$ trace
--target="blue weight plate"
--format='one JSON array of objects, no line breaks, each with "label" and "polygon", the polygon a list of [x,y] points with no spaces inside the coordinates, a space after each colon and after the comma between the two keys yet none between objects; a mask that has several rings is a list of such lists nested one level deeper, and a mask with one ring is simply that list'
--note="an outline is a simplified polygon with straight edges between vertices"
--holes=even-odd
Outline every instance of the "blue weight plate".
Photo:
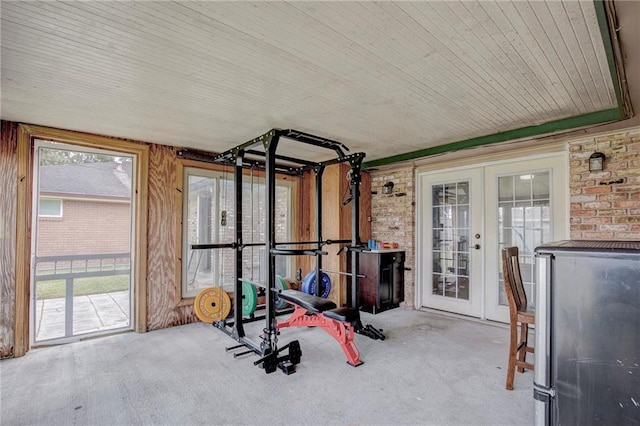
[{"label": "blue weight plate", "polygon": [[[317,286],[316,285],[316,277],[315,270],[306,275],[303,281],[302,291],[309,294],[315,295]],[[321,297],[328,298],[331,290],[331,281],[329,276],[325,273],[321,271]]]},{"label": "blue weight plate", "polygon": [[301,287],[301,291],[306,292],[304,293],[310,294],[309,289],[310,279],[311,281],[312,276],[315,276],[315,272],[313,271],[311,272],[310,272],[303,278]]}]

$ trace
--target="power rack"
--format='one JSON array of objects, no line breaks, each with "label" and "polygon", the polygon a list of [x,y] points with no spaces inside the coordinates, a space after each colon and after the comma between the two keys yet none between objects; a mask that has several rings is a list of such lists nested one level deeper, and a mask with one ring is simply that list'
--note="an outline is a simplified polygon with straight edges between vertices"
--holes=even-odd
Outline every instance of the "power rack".
[{"label": "power rack", "polygon": [[[370,249],[360,241],[359,229],[361,168],[365,153],[345,154],[349,149],[342,143],[292,129],[272,129],[264,134],[225,152],[212,156],[189,150],[179,150],[177,155],[183,158],[209,162],[233,167],[233,177],[235,192],[235,241],[230,243],[193,245],[191,249],[234,249],[234,279],[233,320],[225,319],[214,322],[214,326],[241,344],[228,349],[245,347],[249,350],[241,354],[254,353],[262,357],[253,364],[263,366],[268,374],[279,368],[288,374],[295,371],[295,365],[300,361],[301,351],[298,341],[294,341],[280,348],[277,347],[278,334],[276,304],[278,293],[276,283],[276,256],[315,256],[316,296],[321,295],[322,256],[327,255],[324,246],[334,244],[341,245],[340,251],[350,251],[351,272],[342,274],[351,275],[351,300],[346,301],[350,308],[358,308],[359,253]],[[275,241],[276,229],[275,211],[276,201],[276,174],[301,175],[309,170],[315,174],[315,238],[311,241],[281,242]],[[348,163],[351,169],[348,177],[350,194],[349,199],[352,205],[352,226],[351,239],[339,240],[324,240],[322,236],[322,177],[326,167],[340,163]],[[242,251],[249,246],[265,246],[266,270],[265,326],[258,342],[245,335],[244,323],[256,320],[243,318],[242,309],[242,275]],[[243,172],[245,168],[263,169],[265,176],[265,243],[243,243],[242,194]],[[282,138],[332,151],[337,157],[324,161],[317,162],[279,154],[277,149]],[[358,318],[355,330],[359,333],[375,339],[384,339],[382,332],[369,325],[363,327]],[[287,355],[280,355],[285,349],[289,350]],[[297,250],[290,246],[305,246]]]}]

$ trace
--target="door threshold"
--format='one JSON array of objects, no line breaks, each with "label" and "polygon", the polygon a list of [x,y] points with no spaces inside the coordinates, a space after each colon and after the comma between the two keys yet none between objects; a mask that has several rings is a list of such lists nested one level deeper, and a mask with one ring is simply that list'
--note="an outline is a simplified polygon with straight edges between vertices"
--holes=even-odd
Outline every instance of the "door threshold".
[{"label": "door threshold", "polygon": [[507,329],[509,328],[509,324],[492,320],[480,318],[462,314],[447,311],[423,306],[418,309],[420,311],[432,313],[440,315],[469,321],[481,324],[490,325],[500,328]]},{"label": "door threshold", "polygon": [[130,328],[121,328],[110,330],[83,335],[50,339],[31,344],[30,349],[38,349],[62,345],[101,338],[132,332],[134,330]]}]

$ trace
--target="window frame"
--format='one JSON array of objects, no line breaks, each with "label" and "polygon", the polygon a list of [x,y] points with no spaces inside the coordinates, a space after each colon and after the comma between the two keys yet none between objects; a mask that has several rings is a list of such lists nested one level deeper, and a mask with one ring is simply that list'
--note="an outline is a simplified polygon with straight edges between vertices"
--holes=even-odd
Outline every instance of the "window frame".
[{"label": "window frame", "polygon": [[[213,215],[217,217],[217,212],[219,208],[220,192],[221,187],[220,182],[224,177],[224,172],[194,167],[185,167],[183,171],[183,182],[184,194],[188,197],[182,199],[183,217],[181,233],[183,241],[182,248],[182,258],[188,261],[182,264],[181,279],[181,286],[182,298],[194,298],[197,294],[197,290],[192,291],[186,288],[189,275],[188,267],[190,254],[188,245],[189,241],[189,224],[188,215],[190,208],[190,199],[188,198],[190,193],[189,186],[190,177],[194,176],[211,179],[215,180],[215,193],[213,198],[214,210]],[[211,274],[215,276],[219,275],[220,261],[218,256],[214,256],[211,265]],[[211,231],[212,239],[211,243],[218,243],[219,227],[218,220],[212,222],[214,227]]]},{"label": "window frame", "polygon": [[[38,218],[50,218],[61,219],[63,216],[63,206],[64,204],[63,199],[59,198],[41,197],[38,203]],[[41,207],[44,200],[49,202],[54,201],[58,201],[58,208],[59,214],[43,214]]]},{"label": "window frame", "polygon": [[19,124],[17,130],[17,176],[22,176],[17,185],[16,242],[16,262],[15,285],[15,306],[14,357],[23,356],[29,349],[29,322],[31,294],[30,286],[32,259],[32,249],[29,242],[34,218],[32,194],[33,180],[33,143],[37,139],[70,144],[89,148],[106,149],[133,155],[136,159],[135,171],[136,175],[135,200],[137,206],[134,217],[136,233],[133,255],[133,262],[135,286],[134,295],[134,331],[141,332],[147,331],[147,290],[148,204],[146,194],[149,175],[149,163],[150,151],[149,146],[120,139],[33,125]]}]

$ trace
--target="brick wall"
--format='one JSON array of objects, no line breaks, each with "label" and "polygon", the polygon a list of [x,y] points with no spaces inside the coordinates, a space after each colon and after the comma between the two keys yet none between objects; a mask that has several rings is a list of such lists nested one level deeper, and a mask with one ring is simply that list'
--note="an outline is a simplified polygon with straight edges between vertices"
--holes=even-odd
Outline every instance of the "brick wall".
[{"label": "brick wall", "polygon": [[[572,140],[568,142],[570,183],[570,235],[571,239],[586,240],[608,239],[613,240],[640,240],[640,128],[634,128],[621,132],[595,137]],[[372,190],[378,193],[371,195],[372,237],[379,241],[397,242],[407,255],[406,266],[413,269],[405,273],[405,308],[412,308],[415,294],[415,246],[415,202],[414,169],[410,166],[385,170],[371,171]],[[597,150],[605,154],[606,159],[603,172],[591,173],[588,168],[588,158]],[[389,181],[394,183],[394,195],[382,194],[383,185]],[[399,193],[406,193],[406,196],[395,196]]]},{"label": "brick wall", "polygon": [[[640,128],[634,128],[624,132],[582,139],[569,142],[570,182],[570,233],[572,239],[585,240],[640,240]],[[598,150],[606,155],[603,172],[589,172],[588,161],[591,154]]]},{"label": "brick wall", "polygon": [[63,218],[40,217],[38,223],[37,243],[39,256],[66,255],[129,252],[131,227],[130,218],[130,204],[75,200],[63,200]]},{"label": "brick wall", "polygon": [[[372,237],[380,242],[395,242],[399,244],[399,248],[406,251],[406,257],[405,266],[412,269],[405,272],[405,293],[403,307],[413,309],[414,303],[415,285],[414,281],[415,261],[414,257],[415,213],[414,169],[410,166],[395,169],[371,172],[371,191],[378,194],[371,194],[372,228]],[[389,195],[382,193],[383,187],[387,182],[394,182],[393,193]]]}]

